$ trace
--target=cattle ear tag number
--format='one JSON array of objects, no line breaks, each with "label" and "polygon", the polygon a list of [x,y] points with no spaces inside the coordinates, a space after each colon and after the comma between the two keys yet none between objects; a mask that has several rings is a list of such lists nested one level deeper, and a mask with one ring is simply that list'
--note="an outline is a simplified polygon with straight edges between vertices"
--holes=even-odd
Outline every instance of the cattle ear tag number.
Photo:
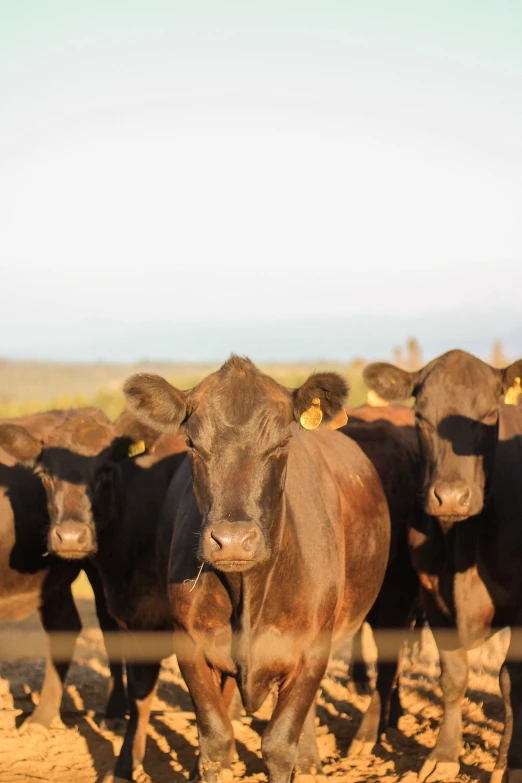
[{"label": "cattle ear tag number", "polygon": [[301,414],[300,423],[302,427],[308,430],[315,430],[321,423],[323,415],[320,405],[320,398],[314,398],[310,407]]},{"label": "cattle ear tag number", "polygon": [[146,450],[145,441],[141,440],[134,443],[130,444],[128,451],[128,457],[132,457],[137,456],[144,453]]},{"label": "cattle ear tag number", "polygon": [[507,391],[505,395],[504,400],[505,404],[510,405],[518,405],[519,398],[522,394],[521,380],[520,377],[516,377],[513,383]]},{"label": "cattle ear tag number", "polygon": [[325,425],[328,429],[333,430],[339,429],[345,425],[348,421],[348,417],[344,408],[342,408],[337,415]]}]

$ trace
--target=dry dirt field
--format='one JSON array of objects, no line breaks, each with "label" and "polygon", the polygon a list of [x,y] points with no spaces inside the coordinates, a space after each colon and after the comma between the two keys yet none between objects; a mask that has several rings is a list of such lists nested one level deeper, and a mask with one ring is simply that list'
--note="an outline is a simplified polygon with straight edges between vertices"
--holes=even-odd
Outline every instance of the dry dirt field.
[{"label": "dry dirt field", "polygon": [[[19,734],[18,728],[36,702],[43,675],[43,666],[41,662],[0,663],[0,783],[21,783],[25,781],[47,781],[57,783],[101,783],[111,769],[122,738],[99,728],[108,672],[101,635],[93,613],[93,603],[84,585],[80,583],[76,593],[84,627],[70,672],[63,707],[63,724],[52,730],[48,736]],[[391,736],[368,757],[349,759],[347,751],[370,697],[354,695],[347,677],[347,667],[345,661],[334,659],[320,692],[318,738],[326,775],[339,781],[405,781],[415,783],[416,774],[434,743],[441,716],[440,690],[437,683],[439,668],[434,646],[429,633],[425,633],[422,648],[407,661],[401,682],[402,701],[407,711],[400,724],[400,732]],[[171,783],[187,779],[194,766],[197,749],[197,735],[192,705],[174,659],[164,662],[159,690],[153,709],[144,768],[138,783]],[[506,639],[499,636],[472,654],[472,674],[464,711],[464,747],[460,780],[465,781],[487,781],[494,764],[503,720],[503,710],[498,688],[498,671]],[[236,777],[259,783],[266,780],[259,750],[264,714],[235,721],[239,760],[234,771]],[[30,617],[22,626],[31,629],[39,627],[38,617]]]}]

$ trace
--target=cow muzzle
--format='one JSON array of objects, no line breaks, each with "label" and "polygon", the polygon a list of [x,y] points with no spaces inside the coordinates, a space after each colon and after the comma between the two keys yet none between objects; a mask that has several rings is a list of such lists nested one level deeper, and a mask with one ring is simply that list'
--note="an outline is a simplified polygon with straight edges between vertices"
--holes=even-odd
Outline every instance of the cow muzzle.
[{"label": "cow muzzle", "polygon": [[81,522],[73,521],[66,521],[59,524],[53,525],[49,533],[48,542],[48,549],[51,554],[54,554],[66,559],[79,559],[95,553],[97,548],[93,532],[89,525]]},{"label": "cow muzzle", "polygon": [[456,481],[452,482],[436,482],[430,486],[427,495],[425,508],[427,513],[438,518],[445,522],[455,522],[469,517],[472,513],[472,491],[470,486],[464,481]]},{"label": "cow muzzle", "polygon": [[228,572],[233,571],[239,572],[248,570],[267,559],[269,552],[261,529],[253,523],[233,522],[208,523],[203,532],[200,547],[200,557],[219,570]]}]

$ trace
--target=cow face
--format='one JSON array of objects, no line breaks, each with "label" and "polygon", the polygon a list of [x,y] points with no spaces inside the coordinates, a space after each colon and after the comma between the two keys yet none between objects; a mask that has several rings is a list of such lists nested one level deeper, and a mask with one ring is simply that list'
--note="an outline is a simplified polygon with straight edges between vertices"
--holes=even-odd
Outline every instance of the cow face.
[{"label": "cow face", "polygon": [[124,389],[129,407],[137,418],[161,431],[180,431],[184,433],[189,450],[195,499],[202,517],[198,556],[223,572],[245,571],[269,559],[271,551],[271,527],[278,512],[285,484],[286,467],[292,440],[292,425],[318,399],[326,422],[339,414],[347,395],[347,385],[339,375],[328,373],[312,376],[300,389],[288,390],[262,373],[247,359],[232,356],[219,371],[207,377],[193,390],[182,392],[157,376],[137,375],[127,380]]},{"label": "cow face", "polygon": [[498,421],[501,399],[516,377],[522,375],[522,360],[503,370],[496,369],[467,353],[455,349],[436,359],[417,372],[411,373],[389,364],[378,363],[369,365],[364,372],[365,383],[385,400],[393,401],[404,400],[412,395],[416,398],[414,408],[424,470],[424,510],[447,525],[480,513],[486,502],[498,435]]},{"label": "cow face", "polygon": [[98,423],[94,417],[73,417],[54,430],[44,444],[32,436],[24,427],[13,423],[0,425],[0,445],[15,458],[29,466],[41,480],[45,489],[50,523],[47,546],[49,552],[67,559],[77,559],[93,554],[97,548],[90,493],[90,483],[97,469],[107,459],[108,445],[113,437],[109,421]]}]

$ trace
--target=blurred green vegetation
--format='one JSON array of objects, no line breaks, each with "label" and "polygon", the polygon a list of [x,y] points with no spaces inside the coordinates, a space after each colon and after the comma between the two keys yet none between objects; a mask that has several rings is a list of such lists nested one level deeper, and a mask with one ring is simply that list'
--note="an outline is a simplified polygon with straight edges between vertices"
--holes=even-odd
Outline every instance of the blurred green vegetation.
[{"label": "blurred green vegetation", "polygon": [[[183,389],[189,389],[196,385],[210,372],[216,369],[216,365],[178,365],[142,363],[138,365],[58,365],[39,363],[1,361],[0,366],[0,418],[10,418],[43,411],[93,406],[101,409],[112,419],[116,418],[124,408],[123,381],[134,372],[151,372],[160,374],[176,386]],[[347,379],[351,389],[348,403],[351,408],[366,403],[366,388],[362,378],[363,360],[354,360],[349,366],[335,363],[295,364],[290,365],[272,364],[260,364],[260,369],[285,386],[293,388],[301,385],[312,372],[331,370],[338,372]]]}]

